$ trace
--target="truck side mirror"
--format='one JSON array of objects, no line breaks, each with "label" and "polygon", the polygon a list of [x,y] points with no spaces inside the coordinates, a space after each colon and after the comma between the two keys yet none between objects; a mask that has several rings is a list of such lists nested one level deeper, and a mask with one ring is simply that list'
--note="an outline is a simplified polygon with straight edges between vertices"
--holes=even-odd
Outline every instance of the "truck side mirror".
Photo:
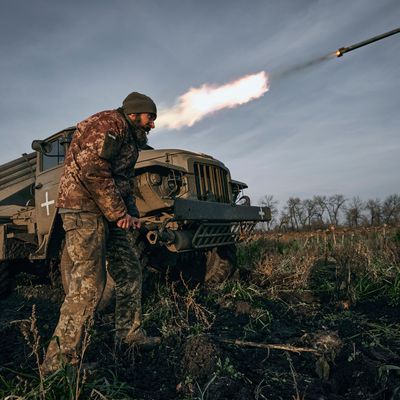
[{"label": "truck side mirror", "polygon": [[236,201],[237,206],[238,205],[247,206],[251,206],[251,201],[249,196],[245,195],[241,197]]},{"label": "truck side mirror", "polygon": [[46,154],[51,152],[52,148],[52,144],[43,140],[34,140],[31,145],[31,148],[36,151]]}]

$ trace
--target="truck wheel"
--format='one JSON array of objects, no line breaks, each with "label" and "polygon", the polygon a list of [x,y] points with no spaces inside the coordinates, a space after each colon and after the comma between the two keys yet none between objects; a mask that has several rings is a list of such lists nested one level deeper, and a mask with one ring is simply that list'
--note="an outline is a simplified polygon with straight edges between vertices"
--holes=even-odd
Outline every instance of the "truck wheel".
[{"label": "truck wheel", "polygon": [[0,298],[5,298],[10,292],[12,288],[12,274],[10,270],[10,267],[9,262],[5,261],[1,261],[0,264]]},{"label": "truck wheel", "polygon": [[226,246],[218,247],[214,248],[206,253],[206,269],[205,273],[204,282],[206,286],[212,286],[223,282],[233,275],[236,268],[236,264],[237,260],[236,255],[236,245],[228,245]]},{"label": "truck wheel", "polygon": [[[67,294],[69,285],[71,278],[72,262],[67,251],[66,246],[64,246],[62,253],[60,264],[60,269],[63,288],[65,294]],[[102,297],[97,308],[98,311],[103,311],[108,305],[111,301],[114,295],[115,282],[107,271],[106,285],[103,292]]]}]

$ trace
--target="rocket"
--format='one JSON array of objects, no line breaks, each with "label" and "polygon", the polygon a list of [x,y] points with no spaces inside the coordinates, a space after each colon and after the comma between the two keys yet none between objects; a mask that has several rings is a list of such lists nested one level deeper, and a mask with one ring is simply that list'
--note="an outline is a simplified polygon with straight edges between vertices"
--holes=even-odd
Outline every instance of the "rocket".
[{"label": "rocket", "polygon": [[382,34],[363,41],[347,47],[343,47],[338,49],[335,53],[336,57],[340,57],[344,55],[342,54],[352,51],[356,49],[372,43],[376,41],[380,40],[395,34],[400,33],[400,28],[398,28]]}]

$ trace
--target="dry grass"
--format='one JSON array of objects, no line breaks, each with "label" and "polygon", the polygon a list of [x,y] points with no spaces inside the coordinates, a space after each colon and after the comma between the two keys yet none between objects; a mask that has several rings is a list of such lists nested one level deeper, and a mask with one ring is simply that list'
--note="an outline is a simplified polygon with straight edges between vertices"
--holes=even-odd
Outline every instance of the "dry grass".
[{"label": "dry grass", "polygon": [[[298,291],[310,289],[326,291],[330,291],[333,298],[340,299],[347,298],[353,302],[372,294],[380,292],[390,296],[393,303],[400,302],[400,279],[398,278],[400,270],[400,242],[397,229],[384,226],[379,228],[341,229],[337,230],[333,228],[314,232],[258,233],[245,243],[240,250],[242,254],[241,260],[242,268],[250,272],[252,282],[267,290],[268,295],[272,297],[279,297],[280,293],[288,291]],[[318,281],[319,288],[315,288],[315,280]]]},{"label": "dry grass", "polygon": [[[393,304],[400,304],[400,237],[397,230],[383,227],[371,229],[344,230],[336,229],[303,233],[256,233],[238,248],[239,279],[227,282],[209,293],[198,287],[191,287],[182,279],[178,282],[166,282],[159,285],[144,304],[144,322],[148,331],[156,331],[162,335],[164,345],[156,352],[138,356],[136,361],[143,363],[153,357],[160,357],[157,362],[149,363],[149,370],[154,371],[162,357],[167,357],[169,369],[156,371],[167,375],[173,380],[180,369],[179,346],[188,337],[203,333],[217,343],[222,355],[229,355],[230,364],[221,364],[217,375],[210,375],[208,380],[192,394],[193,398],[211,398],[214,389],[223,382],[222,377],[252,388],[256,399],[270,398],[268,390],[286,388],[285,397],[300,400],[307,398],[307,382],[329,378],[330,367],[337,369],[335,355],[340,351],[348,351],[351,341],[359,339],[358,347],[365,341],[369,343],[382,343],[378,349],[382,349],[386,339],[391,343],[398,343],[398,326],[390,320],[385,323],[363,322],[362,329],[350,337],[340,338],[344,344],[337,351],[327,339],[325,326],[337,326],[336,322],[353,311],[338,312],[337,303],[352,305],[361,300],[383,297]],[[37,324],[35,306],[30,318],[12,322],[19,326],[31,350],[29,355],[33,373],[23,379],[23,372],[16,372],[14,381],[0,381],[0,397],[32,399],[85,398],[107,399],[132,398],[135,389],[129,386],[133,382],[124,376],[127,353],[115,358],[115,365],[107,364],[109,369],[102,369],[100,378],[86,373],[83,362],[88,346],[108,346],[104,339],[109,337],[109,332],[98,332],[99,336],[91,335],[91,321],[86,330],[78,367],[64,369],[50,377],[42,377],[39,367],[42,357],[43,347]],[[302,324],[300,329],[311,329],[308,323],[316,313],[299,313],[298,309],[305,309],[302,296],[297,308],[294,302],[289,304],[284,295],[311,293],[326,300],[329,306],[319,308],[319,317],[313,322],[318,331],[310,331],[308,338],[293,336],[281,340],[281,327]],[[251,374],[245,369],[242,355],[247,353],[249,358],[274,349],[274,360],[280,360],[276,353],[282,353],[279,366],[266,364],[256,372],[251,363]],[[300,359],[315,363],[316,356],[320,362],[320,372],[306,371]],[[299,319],[286,324],[286,312],[289,319],[295,314]],[[396,371],[384,370],[388,378]],[[257,377],[251,384],[244,377]],[[320,316],[330,310],[321,323]],[[274,297],[286,301],[273,301]],[[283,385],[282,376],[287,380]]]},{"label": "dry grass", "polygon": [[155,326],[159,329],[163,336],[180,335],[190,332],[198,333],[210,330],[215,320],[215,314],[211,311],[199,300],[201,297],[201,290],[198,284],[194,289],[190,287],[181,276],[181,280],[177,282],[171,282],[167,281],[164,285],[157,287],[151,298],[145,303],[144,325],[147,327]]}]

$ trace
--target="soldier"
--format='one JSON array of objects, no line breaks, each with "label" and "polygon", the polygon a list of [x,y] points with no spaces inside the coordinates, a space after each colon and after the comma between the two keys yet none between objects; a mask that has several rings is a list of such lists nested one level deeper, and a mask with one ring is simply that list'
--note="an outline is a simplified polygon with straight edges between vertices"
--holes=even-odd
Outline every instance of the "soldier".
[{"label": "soldier", "polygon": [[61,215],[66,236],[65,241],[66,250],[72,262],[71,277],[68,291],[61,307],[59,320],[52,339],[48,347],[42,369],[46,373],[59,369],[64,363],[77,364],[83,334],[86,324],[91,320],[102,295],[106,279],[106,268],[105,264],[106,252],[109,259],[109,272],[116,284],[115,330],[116,338],[129,345],[157,342],[160,338],[147,338],[141,327],[141,300],[142,272],[140,262],[132,249],[133,239],[130,229],[140,229],[140,223],[133,193],[134,183],[134,168],[140,148],[146,145],[148,132],[154,128],[157,111],[156,106],[152,99],[140,93],[134,92],[126,97],[121,108],[100,112],[79,123],[75,132],[66,157],[64,172],[60,182],[57,206]]}]

